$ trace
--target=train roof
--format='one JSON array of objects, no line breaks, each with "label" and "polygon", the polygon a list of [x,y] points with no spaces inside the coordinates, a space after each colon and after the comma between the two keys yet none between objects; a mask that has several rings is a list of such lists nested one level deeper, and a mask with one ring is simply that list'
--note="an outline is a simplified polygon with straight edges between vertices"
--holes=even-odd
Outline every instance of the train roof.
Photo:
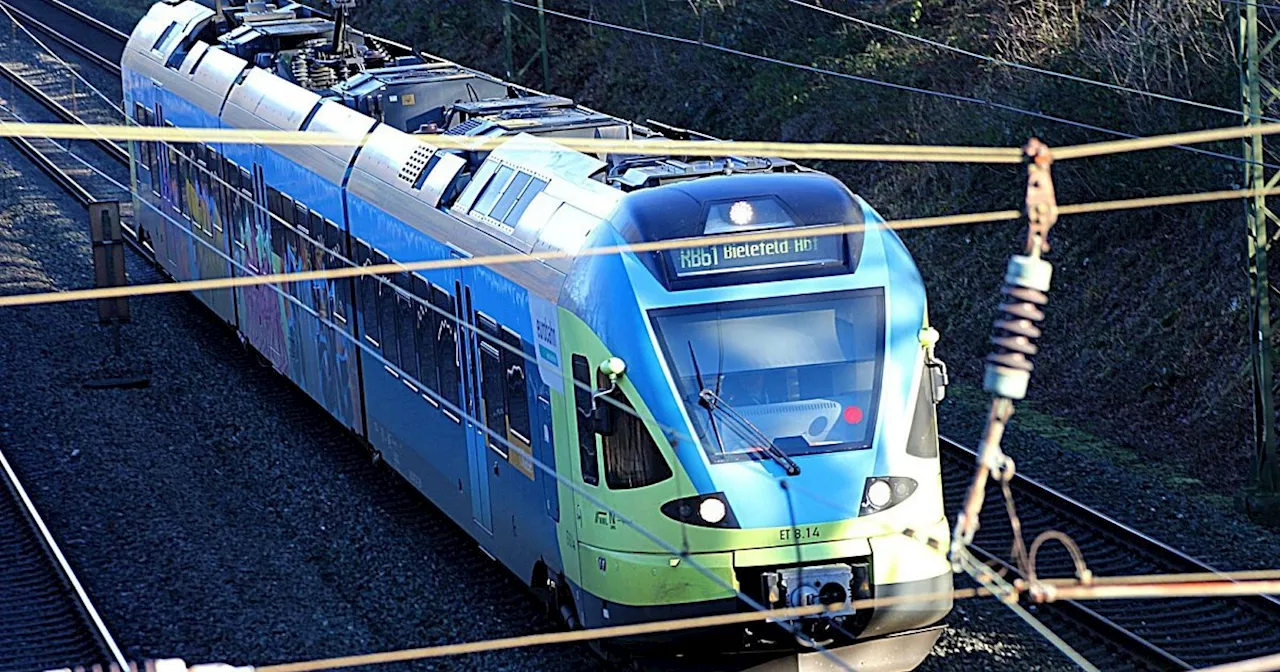
[{"label": "train roof", "polygon": [[[524,253],[557,250],[575,253],[596,227],[610,220],[627,241],[660,240],[720,232],[707,222],[714,204],[747,199],[761,219],[742,228],[861,222],[862,210],[838,181],[778,158],[739,156],[700,158],[630,154],[583,154],[554,141],[565,136],[643,141],[707,136],[653,122],[642,125],[592,110],[567,98],[538,92],[359,31],[342,31],[325,15],[297,3],[275,6],[257,2],[216,12],[191,0],[165,0],[155,6],[134,30],[124,56],[126,67],[175,80],[191,102],[235,127],[338,132],[352,138],[348,146],[282,146],[274,149],[307,166],[337,185],[350,169],[349,189],[397,206],[406,218],[423,205],[444,211],[490,237]],[[438,134],[512,138],[491,152],[443,150],[431,143]],[[509,185],[518,185],[525,197],[502,200],[509,208],[501,213],[490,209]],[[537,264],[563,277],[573,262],[565,257]],[[727,209],[715,215],[727,223]]]}]

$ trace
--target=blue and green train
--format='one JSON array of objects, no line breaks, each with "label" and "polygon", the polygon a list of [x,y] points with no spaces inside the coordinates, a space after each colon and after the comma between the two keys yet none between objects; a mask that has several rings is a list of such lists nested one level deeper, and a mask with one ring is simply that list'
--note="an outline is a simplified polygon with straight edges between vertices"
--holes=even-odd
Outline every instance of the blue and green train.
[{"label": "blue and green train", "polygon": [[[209,8],[190,0],[155,4],[132,32],[122,63],[125,103],[135,123],[155,127],[264,129],[339,133],[350,144],[298,145],[132,142],[136,226],[167,274],[180,280],[454,259],[424,271],[207,291],[197,297],[278,370],[305,391],[577,628],[820,603],[849,606],[836,616],[726,628],[695,635],[735,650],[799,650],[816,642],[845,658],[890,669],[911,668],[929,653],[951,604],[935,413],[946,377],[933,352],[922,279],[903,244],[869,205],[828,175],[768,156],[702,158],[574,151],[565,138],[665,139],[655,128],[629,122],[360,33],[298,4]],[[439,148],[443,136],[505,139],[485,152]],[[910,595],[918,599],[867,609],[853,609],[853,600]],[[805,228],[845,224],[844,231],[808,234]],[[662,126],[670,137],[692,134]]]}]

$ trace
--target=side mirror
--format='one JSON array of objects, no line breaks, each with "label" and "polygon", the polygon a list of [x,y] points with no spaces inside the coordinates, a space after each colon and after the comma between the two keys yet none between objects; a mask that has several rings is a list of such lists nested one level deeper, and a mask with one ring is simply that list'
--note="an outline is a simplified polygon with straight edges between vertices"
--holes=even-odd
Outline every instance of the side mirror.
[{"label": "side mirror", "polygon": [[600,364],[598,368],[601,379],[608,381],[608,387],[600,387],[592,396],[592,423],[594,431],[602,436],[610,436],[615,434],[618,416],[623,411],[614,404],[601,399],[610,395],[617,387],[617,380],[625,373],[626,365],[622,359],[617,357],[611,357]]},{"label": "side mirror", "polygon": [[931,327],[923,327],[918,337],[925,352],[925,358],[926,372],[930,377],[933,401],[935,405],[944,400],[949,382],[949,376],[945,362],[937,358],[934,353],[934,347],[940,339],[939,331]]},{"label": "side mirror", "polygon": [[622,411],[609,402],[600,400],[597,395],[595,408],[593,409],[592,418],[593,430],[598,434],[602,436],[610,436],[614,434],[616,430],[617,415]]}]

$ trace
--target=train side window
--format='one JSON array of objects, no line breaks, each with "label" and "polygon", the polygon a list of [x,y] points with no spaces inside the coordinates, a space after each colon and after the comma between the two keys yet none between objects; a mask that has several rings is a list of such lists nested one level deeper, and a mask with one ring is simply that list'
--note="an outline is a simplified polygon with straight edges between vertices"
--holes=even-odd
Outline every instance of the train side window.
[{"label": "train side window", "polygon": [[[379,328],[376,280],[371,276],[358,276],[357,281],[359,294],[357,300],[357,312],[361,329],[365,339],[375,347],[381,347],[381,333]],[[354,262],[360,266],[367,266],[373,264],[372,255],[369,245],[362,240],[354,239]]]},{"label": "train side window", "polygon": [[309,209],[301,202],[299,201],[294,203],[294,210],[292,214],[292,220],[294,225],[301,233],[309,235],[316,233],[310,229]]},{"label": "train side window", "polygon": [[[455,409],[461,409],[460,380],[460,369],[458,361],[457,312],[455,298],[442,288],[432,284],[432,302],[439,310],[436,324],[435,355],[439,380],[439,392],[442,398]],[[450,410],[451,416],[456,411]]]},{"label": "train side window", "polygon": [[310,210],[308,214],[308,220],[307,229],[313,239],[324,240],[326,235],[324,223],[324,217],[314,210]]},{"label": "train side window", "polygon": [[519,334],[504,327],[502,333],[502,367],[506,390],[508,420],[510,431],[526,444],[531,443],[531,425],[528,400],[527,371],[528,360],[523,356],[526,352],[523,340]]},{"label": "train side window", "polygon": [[268,186],[266,190],[267,201],[268,225],[268,229],[272,238],[271,245],[274,252],[277,246],[277,233],[278,225],[275,220],[281,208],[281,193],[273,187]]},{"label": "train side window", "polygon": [[[382,345],[383,355],[391,364],[399,365],[399,357],[397,339],[395,292],[393,287],[381,279],[371,276],[371,281],[377,284],[378,306],[379,321],[382,327]],[[388,256],[374,248],[372,255],[373,263],[377,265],[385,265],[390,263]],[[383,274],[383,278],[391,277]]]},{"label": "train side window", "polygon": [[[636,414],[635,407],[621,390],[617,389],[609,396],[620,405],[614,432],[601,438],[606,482],[610,489],[617,490],[639,488],[658,483],[672,476],[673,472],[663,457],[646,425]],[[597,403],[610,403],[603,399]]]},{"label": "train side window", "polygon": [[[481,389],[485,422],[494,435],[504,440],[507,434],[505,393],[506,385],[503,374],[502,359],[497,346],[499,339],[497,324],[491,318],[477,312],[477,324],[481,333],[480,341],[481,367]],[[507,451],[504,443],[490,435],[487,440],[491,448],[505,455]]]},{"label": "train side window", "polygon": [[591,413],[592,391],[591,368],[584,356],[575,353],[572,357],[572,370],[575,383],[574,388],[575,410],[582,476],[585,483],[592,485],[599,485],[599,464],[597,452],[597,440],[592,423]]},{"label": "train side window", "polygon": [[414,305],[416,348],[418,359],[419,381],[429,389],[439,390],[435,341],[438,323],[438,314],[433,308],[429,283],[422,276],[412,275],[413,293],[416,298]]},{"label": "train side window", "polygon": [[400,291],[396,293],[396,300],[400,365],[403,371],[413,380],[421,380],[418,368],[418,356],[416,352],[416,336],[415,331],[417,324],[417,312],[412,298],[413,284],[411,277],[406,271],[393,276],[397,287]]}]

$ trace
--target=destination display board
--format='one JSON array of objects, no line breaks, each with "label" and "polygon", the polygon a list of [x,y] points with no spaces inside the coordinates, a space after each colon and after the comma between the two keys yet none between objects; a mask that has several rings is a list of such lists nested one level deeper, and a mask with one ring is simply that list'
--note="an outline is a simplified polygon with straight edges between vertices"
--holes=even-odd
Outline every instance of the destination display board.
[{"label": "destination display board", "polygon": [[828,235],[748,242],[720,244],[672,250],[665,252],[667,263],[675,278],[683,278],[713,274],[777,268],[792,266],[823,266],[844,264],[843,237]]}]

